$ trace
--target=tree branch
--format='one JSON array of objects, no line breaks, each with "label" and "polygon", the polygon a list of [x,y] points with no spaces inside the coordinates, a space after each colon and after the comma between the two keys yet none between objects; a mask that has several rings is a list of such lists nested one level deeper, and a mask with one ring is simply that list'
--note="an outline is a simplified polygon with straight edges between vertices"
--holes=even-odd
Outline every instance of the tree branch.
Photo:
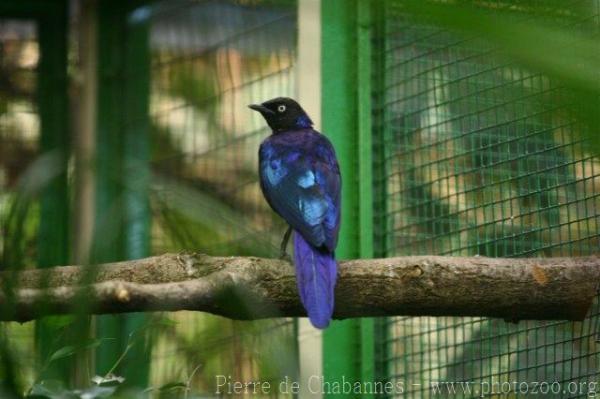
[{"label": "tree branch", "polygon": [[[46,315],[82,312],[98,314],[149,311],[197,310],[237,319],[250,319],[305,315],[298,296],[293,266],[283,261],[250,257],[215,257],[188,253],[184,254],[169,254],[137,260],[88,267],[66,266],[17,272],[5,271],[0,274],[0,282],[4,288],[0,301],[0,320],[28,321]],[[475,316],[497,317],[514,321],[525,319],[557,319],[580,320],[584,318],[598,290],[600,278],[600,257],[576,258],[512,259],[422,256],[346,261],[340,263],[339,278],[336,290],[335,318],[402,315]]]}]

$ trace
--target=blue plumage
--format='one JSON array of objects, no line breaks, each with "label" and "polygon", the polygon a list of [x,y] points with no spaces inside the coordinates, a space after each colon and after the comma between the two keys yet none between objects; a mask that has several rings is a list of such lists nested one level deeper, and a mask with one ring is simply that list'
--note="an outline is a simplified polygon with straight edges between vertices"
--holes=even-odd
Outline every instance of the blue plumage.
[{"label": "blue plumage", "polygon": [[294,231],[294,261],[296,268],[298,288],[302,302],[314,327],[324,328],[329,324],[334,306],[334,290],[337,272],[337,265],[334,255],[340,224],[340,197],[341,181],[338,164],[333,147],[327,138],[312,128],[312,121],[295,101],[287,98],[278,98],[259,105],[249,106],[262,113],[274,133],[262,142],[259,152],[259,171],[261,188],[265,197],[272,208],[285,219]]},{"label": "blue plumage", "polygon": [[324,328],[328,326],[333,312],[334,304],[334,289],[337,277],[337,265],[333,253],[328,251],[315,249],[312,245],[307,242],[301,234],[294,233],[294,262],[296,266],[297,284],[301,300],[307,311],[310,320],[313,325],[318,328]]}]

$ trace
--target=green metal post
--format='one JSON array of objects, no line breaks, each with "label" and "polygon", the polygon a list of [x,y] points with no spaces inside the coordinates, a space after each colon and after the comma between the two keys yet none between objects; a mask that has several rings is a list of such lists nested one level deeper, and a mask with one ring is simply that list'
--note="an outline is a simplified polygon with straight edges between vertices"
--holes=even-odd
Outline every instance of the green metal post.
[{"label": "green metal post", "polygon": [[[385,123],[384,89],[385,83],[385,53],[384,49],[386,33],[385,18],[385,1],[378,1],[371,4],[369,17],[370,35],[369,57],[370,77],[369,81],[370,89],[370,108],[373,112],[369,113],[372,131],[370,136],[371,174],[371,198],[374,208],[376,205],[377,213],[372,208],[372,227],[371,257],[382,257],[388,255],[387,244],[387,230],[389,232],[386,208],[387,189],[385,183],[380,184],[375,180],[387,177],[386,166],[386,152],[390,150],[385,147],[387,133],[384,129]],[[387,361],[378,361],[386,351],[385,343],[387,337],[386,318],[382,317],[374,320],[372,327],[373,353],[373,378],[377,380],[387,379]],[[378,233],[377,240],[374,233]]]},{"label": "green metal post", "polygon": [[[148,200],[149,180],[149,134],[148,115],[149,81],[148,32],[147,21],[132,19],[132,13],[142,2],[102,1],[98,7],[98,98],[96,176],[96,222],[95,241],[103,246],[95,246],[94,261],[108,261],[137,258],[149,255],[150,231],[150,212]],[[144,315],[98,316],[97,331],[99,336],[117,338],[111,350],[99,351],[97,355],[97,368],[100,373],[108,371],[126,349],[132,332],[138,330],[145,322]],[[138,338],[116,372],[126,377],[127,383],[141,387],[147,387],[149,368],[149,355],[143,346],[145,341]]]},{"label": "green metal post", "polygon": [[[327,54],[322,59],[322,131],[329,136],[335,147],[342,177],[342,217],[340,234],[336,254],[339,259],[350,259],[358,256],[358,198],[356,166],[357,131],[356,74],[356,37],[355,33],[356,15],[356,0],[328,0],[322,2],[321,17],[322,25],[322,54]],[[356,360],[359,340],[359,324],[355,319],[346,321],[335,321],[323,332],[323,372],[326,381],[332,382],[341,381],[342,376],[351,381],[359,379],[359,364]]]},{"label": "green metal post", "polygon": [[[120,178],[122,169],[122,138],[119,126],[122,117],[121,88],[122,83],[119,79],[119,73],[123,61],[122,44],[125,39],[122,20],[123,7],[113,2],[98,2],[98,24],[97,42],[98,54],[98,93],[96,155],[95,159],[96,181],[96,210],[94,239],[91,260],[95,262],[122,260],[124,256],[123,246],[122,191]],[[117,360],[125,345],[120,338],[120,332],[123,316],[100,316],[95,319],[97,336],[101,338],[112,338],[104,348],[96,353],[96,369],[99,374],[107,372]]]},{"label": "green metal post", "polygon": [[[371,15],[371,2],[367,0],[359,0],[357,6],[358,51],[357,58],[358,67],[357,86],[358,108],[357,112],[358,118],[358,149],[359,223],[360,234],[359,239],[360,258],[373,258],[373,161],[371,103],[372,94],[371,81],[372,77],[371,68],[372,61],[371,48],[372,20]],[[374,318],[362,318],[360,322],[361,366],[361,381],[375,381],[375,363]],[[373,395],[363,393],[362,397],[373,397]]]},{"label": "green metal post", "polygon": [[[37,100],[40,120],[40,140],[41,156],[45,158],[48,165],[47,172],[52,175],[51,180],[43,187],[40,198],[40,223],[38,233],[38,265],[43,268],[69,263],[69,195],[67,177],[67,161],[70,147],[67,86],[67,31],[68,27],[67,8],[68,1],[62,0],[54,0],[42,5],[37,2],[31,4],[37,22],[40,53],[38,72]],[[42,362],[59,346],[63,345],[56,337],[61,336],[56,317],[47,317],[37,321],[35,331],[38,354]],[[55,362],[53,369],[46,372],[45,378],[61,378],[67,381],[69,374],[69,361]],[[27,9],[28,1],[21,5],[23,9]]]},{"label": "green metal post", "polygon": [[41,153],[55,159],[56,175],[44,189],[41,199],[41,209],[39,233],[39,266],[43,268],[68,263],[68,233],[69,217],[67,175],[66,166],[69,149],[69,141],[67,82],[67,2],[63,0],[54,1],[53,13],[39,18],[39,39],[41,55],[39,63],[38,84],[38,98],[41,133]]},{"label": "green metal post", "polygon": [[[131,18],[136,2],[128,12],[124,70],[126,82],[124,96],[124,132],[123,142],[124,214],[125,230],[124,245],[125,257],[131,259],[141,258],[150,255],[150,227],[151,213],[149,199],[150,177],[150,135],[149,112],[150,77],[149,30],[147,18],[139,19]],[[139,340],[124,359],[123,368],[138,386],[147,386],[150,358],[149,347],[145,347],[145,340]],[[148,319],[142,314],[126,316],[122,340],[126,340],[131,332],[140,330]],[[136,4],[144,4],[140,0]]]},{"label": "green metal post", "polygon": [[[342,220],[339,243],[336,254],[339,259],[348,259],[373,256],[372,224],[372,197],[370,73],[370,12],[371,2],[367,0],[322,0],[322,54],[327,54],[322,63],[322,120],[323,130],[331,139],[336,149],[343,180],[342,189]],[[369,319],[359,320],[336,321],[324,332],[323,345],[323,368],[326,381],[341,381],[342,376],[348,381],[373,381],[374,360],[373,321]]]}]

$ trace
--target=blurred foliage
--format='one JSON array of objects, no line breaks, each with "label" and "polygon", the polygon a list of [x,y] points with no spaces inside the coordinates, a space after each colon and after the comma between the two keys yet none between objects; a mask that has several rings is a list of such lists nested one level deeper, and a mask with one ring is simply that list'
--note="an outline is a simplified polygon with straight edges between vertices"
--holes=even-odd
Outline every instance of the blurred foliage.
[{"label": "blurred foliage", "polygon": [[[571,112],[584,127],[576,132],[590,139],[589,144],[596,154],[600,154],[600,139],[598,129],[600,123],[600,25],[589,18],[597,12],[596,0],[570,1],[504,0],[496,1],[467,0],[452,2],[440,1],[396,1],[394,6],[413,17],[419,22],[461,33],[467,38],[476,38],[499,50],[495,57],[515,62],[521,67],[537,72],[569,91],[548,91],[548,97],[541,101],[546,104],[552,104],[558,113]],[[545,86],[549,81],[541,81]]]}]

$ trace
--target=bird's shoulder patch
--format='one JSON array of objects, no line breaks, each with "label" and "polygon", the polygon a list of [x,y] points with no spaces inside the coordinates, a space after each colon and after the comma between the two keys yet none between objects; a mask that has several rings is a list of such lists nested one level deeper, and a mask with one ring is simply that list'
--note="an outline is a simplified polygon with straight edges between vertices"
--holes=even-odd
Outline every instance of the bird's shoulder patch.
[{"label": "bird's shoulder patch", "polygon": [[314,186],[316,182],[315,175],[315,174],[312,170],[308,169],[298,177],[297,182],[300,187],[304,188],[308,188]]}]

